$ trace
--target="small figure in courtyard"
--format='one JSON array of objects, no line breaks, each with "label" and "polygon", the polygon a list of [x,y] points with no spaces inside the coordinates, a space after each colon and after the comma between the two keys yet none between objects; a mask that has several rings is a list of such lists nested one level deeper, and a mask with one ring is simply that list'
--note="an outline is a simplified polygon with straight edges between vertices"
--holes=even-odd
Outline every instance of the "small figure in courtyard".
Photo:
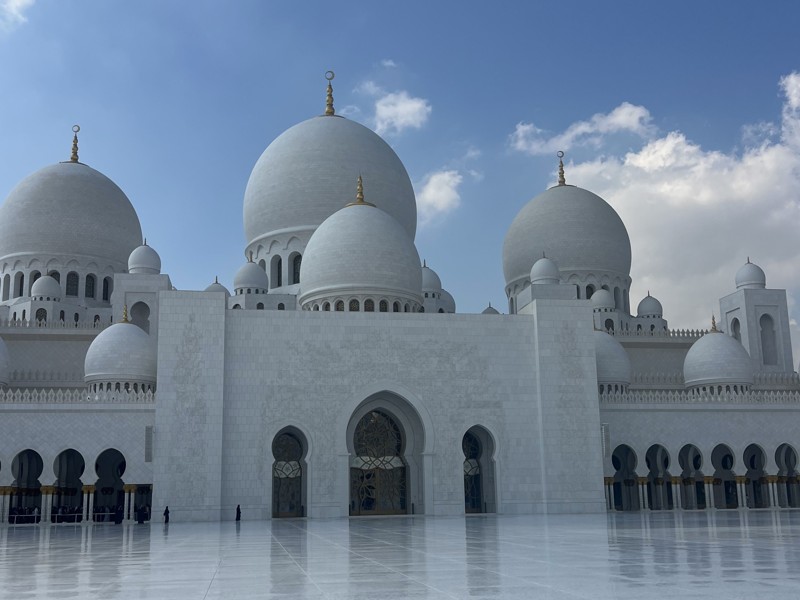
[{"label": "small figure in courtyard", "polygon": [[169,508],[167,505],[163,514],[164,518],[164,523],[167,524],[169,523]]},{"label": "small figure in courtyard", "polygon": [[236,514],[235,519],[237,522],[241,521],[241,512],[240,505],[237,505],[236,510]]}]

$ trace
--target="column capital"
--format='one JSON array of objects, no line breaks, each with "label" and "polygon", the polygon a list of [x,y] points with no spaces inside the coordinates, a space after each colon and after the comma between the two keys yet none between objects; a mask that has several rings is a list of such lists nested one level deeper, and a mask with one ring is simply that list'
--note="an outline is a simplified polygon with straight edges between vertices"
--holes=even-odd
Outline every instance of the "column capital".
[{"label": "column capital", "polygon": [[604,484],[607,485],[613,485],[614,481],[614,478],[612,477],[604,477]]},{"label": "column capital", "polygon": [[735,476],[735,480],[737,484],[746,484],[748,481],[746,476],[738,475],[740,476]]},{"label": "column capital", "polygon": [[51,495],[55,493],[55,486],[50,485],[40,486],[40,492],[44,495]]},{"label": "column capital", "polygon": [[681,485],[682,483],[682,478],[679,476],[672,476],[671,479],[671,483],[674,485]]},{"label": "column capital", "polygon": [[86,485],[82,486],[82,492],[85,493],[94,493],[95,491],[95,486],[93,485]]},{"label": "column capital", "polygon": [[123,489],[125,493],[127,493],[136,492],[138,485],[136,484],[124,484]]},{"label": "column capital", "polygon": [[645,485],[648,483],[648,479],[649,478],[640,476],[637,480],[640,485]]}]

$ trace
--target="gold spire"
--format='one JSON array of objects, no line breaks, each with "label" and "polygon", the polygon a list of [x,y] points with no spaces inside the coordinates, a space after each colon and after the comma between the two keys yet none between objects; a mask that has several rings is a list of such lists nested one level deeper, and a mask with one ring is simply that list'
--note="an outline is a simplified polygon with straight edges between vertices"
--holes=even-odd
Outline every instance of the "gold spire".
[{"label": "gold spire", "polygon": [[364,200],[363,183],[361,175],[359,175],[357,181],[357,188],[356,201],[348,204],[345,206],[370,206],[374,207],[375,205],[371,203]]},{"label": "gold spire", "polygon": [[218,276],[215,275],[215,282],[213,283],[217,284],[219,283],[218,280]]},{"label": "gold spire", "polygon": [[335,76],[334,72],[329,70],[325,73],[325,77],[328,82],[327,86],[326,103],[325,116],[334,116],[335,112],[333,102],[333,91],[331,82]]},{"label": "gold spire", "polygon": [[71,153],[70,162],[79,162],[78,151],[78,139],[77,134],[80,130],[80,126],[76,124],[71,128],[74,133],[72,144],[72,148]]},{"label": "gold spire", "polygon": [[564,152],[558,150],[557,155],[559,159],[558,180],[558,186],[562,186],[566,185],[564,169],[563,160]]},{"label": "gold spire", "polygon": [[128,313],[127,304],[124,304],[123,309],[123,313],[121,323],[127,323],[129,322],[128,317]]},{"label": "gold spire", "polygon": [[712,317],[711,332],[718,332],[718,331],[714,314],[712,312]]}]

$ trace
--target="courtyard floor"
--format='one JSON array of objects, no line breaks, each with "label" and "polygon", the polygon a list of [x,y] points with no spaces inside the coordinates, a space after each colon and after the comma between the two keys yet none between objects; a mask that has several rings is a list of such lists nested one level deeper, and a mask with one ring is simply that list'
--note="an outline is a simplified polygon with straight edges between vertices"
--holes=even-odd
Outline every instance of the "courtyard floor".
[{"label": "courtyard floor", "polygon": [[291,520],[133,525],[0,527],[0,598],[205,599],[271,598],[370,599],[432,598],[608,599],[800,599],[800,511],[735,511],[641,513],[565,516],[483,516],[452,518],[397,517],[326,520]]}]

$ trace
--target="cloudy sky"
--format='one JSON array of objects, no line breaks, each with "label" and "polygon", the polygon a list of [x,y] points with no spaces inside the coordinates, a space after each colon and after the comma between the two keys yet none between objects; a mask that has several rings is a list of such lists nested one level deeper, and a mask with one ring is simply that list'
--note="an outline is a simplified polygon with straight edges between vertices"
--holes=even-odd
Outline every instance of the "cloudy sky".
[{"label": "cloudy sky", "polygon": [[[73,123],[81,124],[81,160],[112,177],[134,202],[148,240],[161,254],[164,266],[179,289],[201,289],[217,276],[228,285],[243,258],[242,197],[251,168],[267,144],[289,126],[324,111],[325,70],[335,69],[336,111],[373,128],[397,150],[415,184],[419,206],[417,247],[458,301],[459,312],[478,312],[489,302],[505,311],[501,257],[503,237],[513,217],[526,202],[555,182],[556,151],[566,151],[567,180],[606,197],[627,224],[633,248],[633,304],[649,290],[662,301],[671,327],[706,327],[720,297],[732,291],[735,271],[749,257],[766,270],[769,287],[787,288],[793,319],[800,315],[800,4],[784,3],[517,2],[512,8],[485,2],[324,3],[218,2],[0,0],[0,113],[2,117],[0,197],[4,197],[22,177],[45,165],[68,158]],[[800,337],[795,326],[795,363],[800,357]]]}]

